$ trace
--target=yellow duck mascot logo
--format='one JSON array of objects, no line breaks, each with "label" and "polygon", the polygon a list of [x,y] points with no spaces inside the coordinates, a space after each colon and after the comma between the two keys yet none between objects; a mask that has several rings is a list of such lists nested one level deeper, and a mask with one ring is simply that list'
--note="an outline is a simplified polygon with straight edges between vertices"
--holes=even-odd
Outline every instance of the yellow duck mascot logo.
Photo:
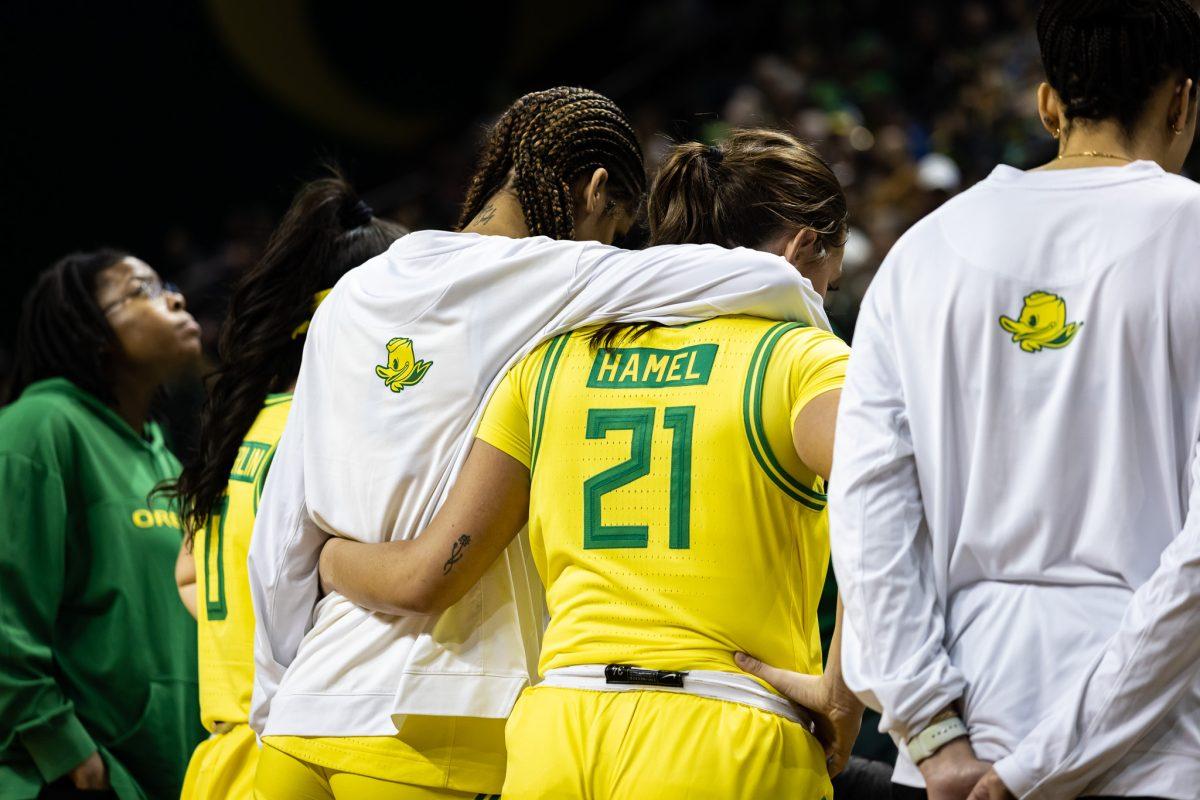
[{"label": "yellow duck mascot logo", "polygon": [[1035,292],[1024,298],[1024,306],[1017,320],[1001,315],[998,323],[1007,332],[1013,334],[1012,341],[1020,345],[1023,351],[1033,353],[1045,348],[1060,349],[1070,343],[1084,323],[1067,322],[1066,302],[1060,297],[1046,292]]},{"label": "yellow duck mascot logo", "polygon": [[415,359],[412,340],[407,338],[393,338],[387,343],[388,359],[386,365],[377,365],[374,372],[383,379],[388,389],[395,393],[401,392],[404,388],[416,385],[422,380],[433,362]]}]

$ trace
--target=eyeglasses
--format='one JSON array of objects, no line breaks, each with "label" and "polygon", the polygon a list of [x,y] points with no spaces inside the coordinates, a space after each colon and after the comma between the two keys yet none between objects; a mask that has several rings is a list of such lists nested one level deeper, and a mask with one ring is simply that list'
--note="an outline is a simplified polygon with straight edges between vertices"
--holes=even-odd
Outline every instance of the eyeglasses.
[{"label": "eyeglasses", "polygon": [[141,279],[134,290],[120,299],[108,304],[101,309],[103,314],[107,314],[112,310],[132,300],[138,299],[153,301],[168,293],[179,294],[179,288],[171,282],[163,282],[158,279]]}]

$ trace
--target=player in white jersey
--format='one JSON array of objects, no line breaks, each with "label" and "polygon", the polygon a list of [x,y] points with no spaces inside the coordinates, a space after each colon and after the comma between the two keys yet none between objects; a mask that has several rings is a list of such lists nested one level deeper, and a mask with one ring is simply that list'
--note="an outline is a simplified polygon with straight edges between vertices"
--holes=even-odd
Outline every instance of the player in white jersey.
[{"label": "player in white jersey", "polygon": [[526,543],[516,542],[462,601],[438,617],[392,617],[369,612],[335,593],[317,601],[316,556],[329,534],[370,542],[410,538],[430,522],[467,453],[482,405],[506,369],[548,337],[587,324],[645,319],[673,323],[737,313],[803,321],[828,329],[819,294],[782,257],[709,246],[673,246],[630,252],[603,245],[630,226],[645,185],[641,153],[629,121],[611,101],[587,90],[562,88],[525,96],[507,111],[490,134],[464,208],[460,232],[423,231],[406,237],[341,280],[312,318],[290,415],[259,506],[249,563],[256,618],[256,685],[251,720],[265,741],[256,787],[263,797],[290,797],[308,791],[327,796],[426,797],[500,792],[504,772],[503,722],[535,669],[544,613]]},{"label": "player in white jersey", "polygon": [[1029,173],[1004,167],[915,226],[890,253],[864,301],[840,412],[830,498],[833,558],[846,609],[844,668],[850,686],[883,712],[883,725],[904,744],[894,780],[911,787],[927,781],[930,797],[957,798],[1196,797],[1200,779],[1200,463],[1200,187],[1177,176],[1194,140],[1200,59],[1200,19],[1186,0],[1051,0],[1042,8],[1038,29],[1048,80],[1038,91],[1041,120],[1059,142],[1058,159]]}]

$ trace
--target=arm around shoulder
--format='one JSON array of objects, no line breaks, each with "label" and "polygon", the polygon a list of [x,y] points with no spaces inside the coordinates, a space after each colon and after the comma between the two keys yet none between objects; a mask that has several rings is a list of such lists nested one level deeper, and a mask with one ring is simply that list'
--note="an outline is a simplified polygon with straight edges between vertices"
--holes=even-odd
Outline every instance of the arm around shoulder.
[{"label": "arm around shoulder", "polygon": [[779,256],[744,248],[729,249],[711,245],[663,245],[636,252],[593,244],[582,251],[571,288],[566,329],[597,322],[653,320],[667,322],[683,322],[741,313],[771,319],[801,321],[828,331],[829,325],[820,296],[792,265]]}]

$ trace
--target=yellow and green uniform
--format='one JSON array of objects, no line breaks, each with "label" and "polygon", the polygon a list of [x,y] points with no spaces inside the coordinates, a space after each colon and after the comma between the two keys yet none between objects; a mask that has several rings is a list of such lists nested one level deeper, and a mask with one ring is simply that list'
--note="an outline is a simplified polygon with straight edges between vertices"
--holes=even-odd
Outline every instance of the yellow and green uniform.
[{"label": "yellow and green uniform", "polygon": [[[723,318],[689,326],[655,329],[633,341],[594,353],[586,330],[558,337],[538,349],[507,374],[485,414],[477,436],[531,467],[529,538],[551,612],[540,661],[540,671],[583,665],[624,664],[653,669],[738,671],[732,654],[743,650],[784,668],[812,674],[822,671],[817,609],[829,555],[823,484],[796,456],[791,430],[800,411],[815,397],[842,385],[849,350],[833,335],[795,324],[744,318]],[[692,797],[831,796],[821,748],[801,726],[756,708],[698,697],[650,691],[612,693],[543,687],[525,691],[506,729],[509,755],[504,797]],[[748,772],[746,758],[762,766]]]},{"label": "yellow and green uniform", "polygon": [[227,491],[213,510],[206,526],[195,534],[192,550],[196,565],[199,674],[201,721],[212,735],[195,750],[189,765],[183,793],[184,800],[211,798],[249,798],[252,794],[259,749],[253,732],[248,725],[253,678],[254,621],[246,562],[258,504],[272,457],[285,426],[291,402],[291,394],[268,395],[263,408],[247,432],[231,469]]}]

